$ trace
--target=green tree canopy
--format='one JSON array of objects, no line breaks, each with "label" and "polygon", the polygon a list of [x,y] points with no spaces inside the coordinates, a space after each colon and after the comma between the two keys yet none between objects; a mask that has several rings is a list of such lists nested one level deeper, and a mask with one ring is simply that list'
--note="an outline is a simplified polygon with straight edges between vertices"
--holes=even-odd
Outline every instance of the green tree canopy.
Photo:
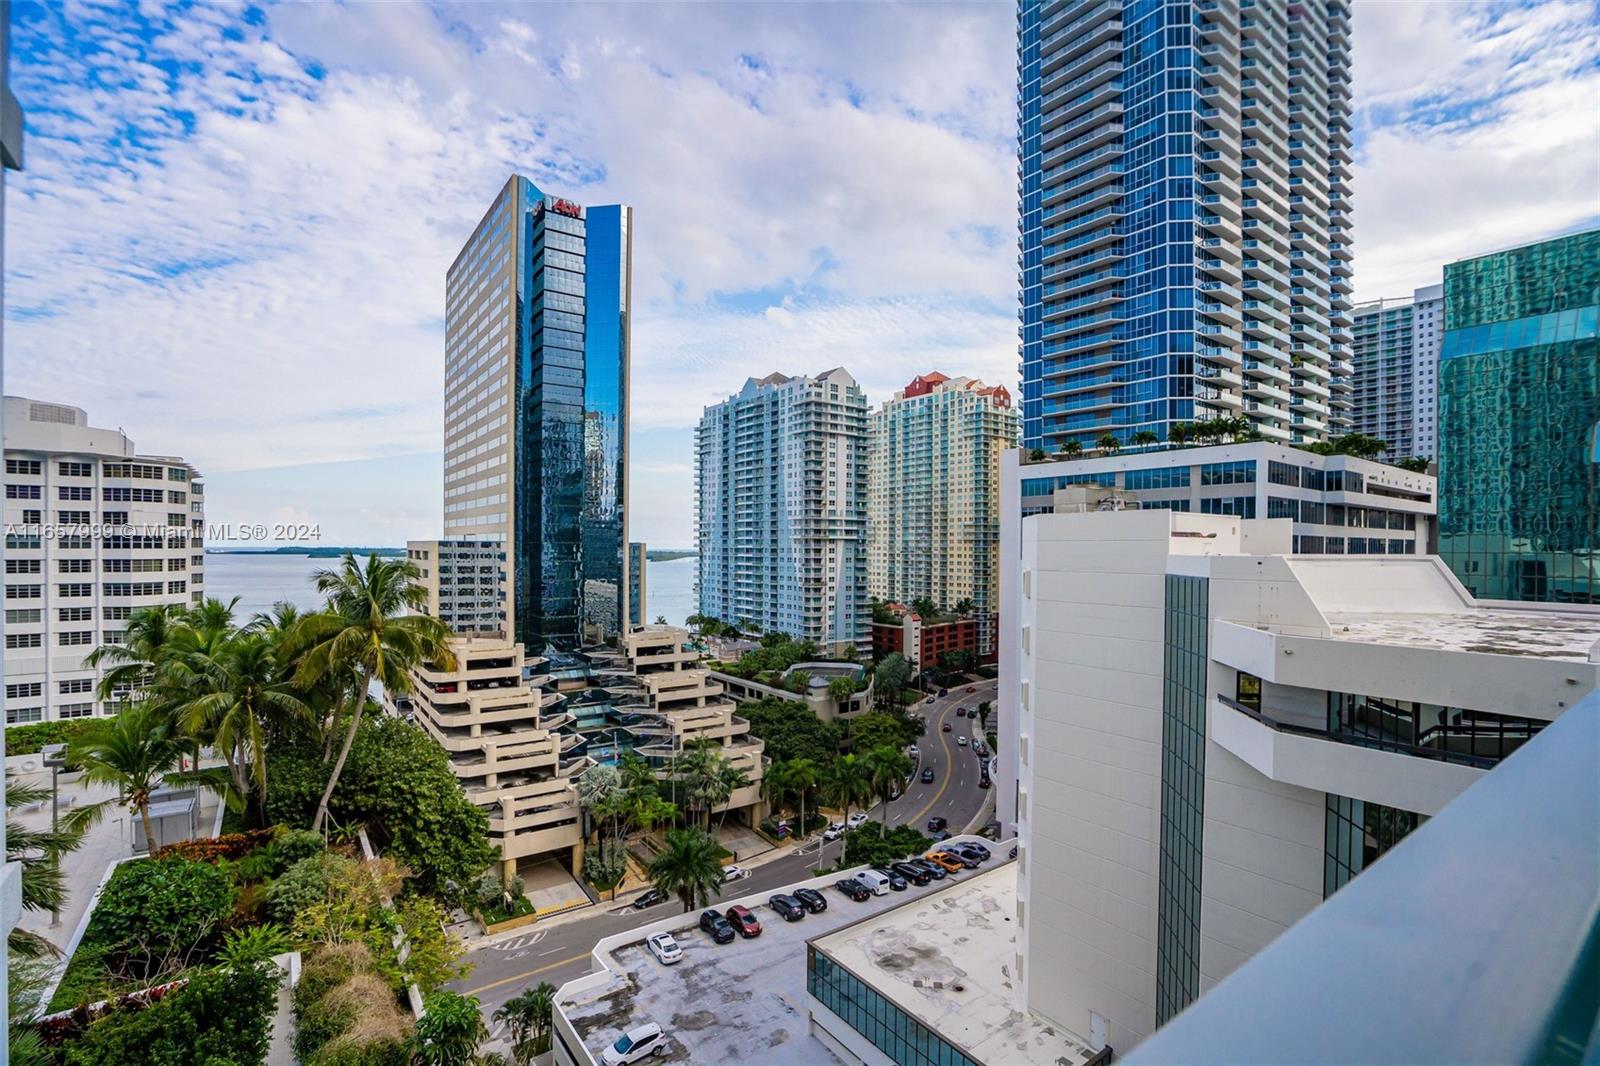
[{"label": "green tree canopy", "polygon": [[822,721],[803,704],[769,697],[739,706],[739,713],[750,721],[752,734],[766,742],[765,754],[775,762],[804,758],[819,766],[826,765],[839,753],[840,733],[837,724]]}]

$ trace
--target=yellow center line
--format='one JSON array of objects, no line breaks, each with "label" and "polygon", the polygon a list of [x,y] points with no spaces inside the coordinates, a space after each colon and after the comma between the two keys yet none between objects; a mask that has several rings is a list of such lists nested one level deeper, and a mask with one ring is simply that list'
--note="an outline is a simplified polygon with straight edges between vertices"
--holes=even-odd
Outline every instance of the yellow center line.
[{"label": "yellow center line", "polygon": [[467,995],[476,995],[514,982],[521,981],[556,968],[590,957],[591,952],[583,952],[529,971],[508,977],[468,990]]},{"label": "yellow center line", "polygon": [[950,746],[946,735],[942,730],[942,724],[951,707],[947,706],[940,712],[939,721],[935,724],[940,726],[939,738],[946,761],[946,773],[940,787],[933,798],[918,812],[910,818],[906,825],[914,826],[921,823],[924,816],[938,804],[949,785],[954,761],[950,751]]}]

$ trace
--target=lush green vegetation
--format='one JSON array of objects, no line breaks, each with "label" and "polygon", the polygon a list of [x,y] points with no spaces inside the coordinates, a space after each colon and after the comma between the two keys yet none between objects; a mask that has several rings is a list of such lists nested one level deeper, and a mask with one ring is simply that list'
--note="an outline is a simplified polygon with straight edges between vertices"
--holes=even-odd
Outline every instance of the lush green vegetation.
[{"label": "lush green vegetation", "polygon": [[923,853],[932,846],[933,841],[910,826],[898,826],[886,829],[882,824],[869,822],[861,827],[847,831],[845,835],[845,852],[849,859],[840,866],[868,865],[880,866]]},{"label": "lush green vegetation", "polygon": [[848,737],[852,751],[863,753],[884,746],[901,748],[914,743],[926,733],[926,722],[903,712],[889,711],[875,711],[860,715],[847,723]]},{"label": "lush green vegetation", "polygon": [[531,1066],[535,1059],[549,1051],[553,1026],[553,1003],[557,989],[550,982],[540,982],[537,986],[529,987],[496,1010],[493,1018],[507,1027],[511,1048],[513,1066]]},{"label": "lush green vegetation", "polygon": [[69,744],[94,723],[88,719],[40,722],[7,727],[4,736],[6,756],[10,756],[39,753],[45,745],[59,743]]},{"label": "lush green vegetation", "polygon": [[145,1006],[130,1003],[94,1021],[63,1049],[65,1066],[175,1066],[179,1064],[245,1064],[263,1062],[268,1048],[270,1019],[275,1005],[279,973],[265,961],[255,960],[245,963],[190,971],[183,985]]},{"label": "lush green vegetation", "polygon": [[909,663],[900,652],[891,652],[878,663],[873,673],[873,683],[877,700],[892,706],[898,705],[902,693],[910,683],[912,670]]},{"label": "lush green vegetation", "polygon": [[[1167,442],[1175,446],[1210,445],[1221,443],[1241,443],[1263,439],[1246,418],[1236,416],[1216,418],[1189,423],[1174,423],[1168,428]],[[1328,440],[1292,444],[1295,448],[1321,455],[1346,455],[1376,461],[1390,449],[1387,442],[1366,434],[1349,433]],[[1099,451],[1106,454],[1114,454],[1127,443],[1145,450],[1161,442],[1151,431],[1139,431],[1125,442],[1113,433],[1102,434],[1095,443]],[[1426,457],[1408,457],[1393,461],[1392,465],[1414,472],[1426,472],[1430,462]],[[1076,458],[1084,454],[1080,442],[1068,441],[1054,458]],[[1035,448],[1028,453],[1028,462],[1039,462],[1052,458],[1041,449]]]},{"label": "lush green vegetation", "polygon": [[841,742],[840,728],[834,723],[822,721],[803,703],[768,697],[760,700],[741,704],[738,713],[750,722],[752,734],[766,742],[765,754],[775,762],[806,758],[818,766],[826,765],[837,755]]},{"label": "lush green vegetation", "polygon": [[408,1060],[406,1046],[412,1024],[374,965],[368,947],[357,942],[327,946],[306,959],[292,999],[296,1022],[295,1053],[304,1066],[405,1066]]},{"label": "lush green vegetation", "polygon": [[[469,886],[495,859],[488,839],[488,816],[467,800],[444,752],[422,729],[397,719],[373,717],[361,722],[327,810],[338,826],[366,825],[374,848],[399,860],[412,871],[414,890],[431,894],[461,896],[447,892],[447,885]],[[305,825],[312,821],[328,775],[321,748],[309,740],[281,749],[275,747],[267,814],[274,823]]]},{"label": "lush green vegetation", "polygon": [[682,904],[684,912],[710,906],[721,893],[723,870],[722,860],[730,855],[708,831],[694,827],[670,830],[666,835],[665,845],[650,863],[649,872],[656,889],[667,895],[676,896]]}]

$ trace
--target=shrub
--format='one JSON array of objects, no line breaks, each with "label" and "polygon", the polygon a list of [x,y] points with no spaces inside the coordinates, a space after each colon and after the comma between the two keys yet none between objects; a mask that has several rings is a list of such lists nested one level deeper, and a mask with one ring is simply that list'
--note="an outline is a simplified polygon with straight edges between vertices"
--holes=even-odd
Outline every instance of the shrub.
[{"label": "shrub", "polygon": [[245,966],[227,970],[195,970],[185,985],[142,1008],[124,1007],[91,1024],[78,1040],[65,1047],[66,1066],[100,1066],[111,1062],[124,1066],[169,1066],[180,1063],[254,1063],[264,1061],[268,1046],[271,1014],[275,1006],[279,973],[271,966]]},{"label": "shrub", "polygon": [[309,830],[291,829],[283,832],[274,842],[270,850],[274,865],[273,876],[278,876],[301,860],[325,852],[326,843],[320,834]]},{"label": "shrub", "polygon": [[829,765],[838,754],[840,735],[838,725],[821,720],[802,703],[769,697],[740,705],[738,712],[749,720],[752,734],[766,741],[766,755],[775,762],[786,762],[798,758],[810,759],[818,766]]},{"label": "shrub", "polygon": [[177,859],[158,861],[146,860],[121,864],[108,881],[83,937],[52,1000],[53,1009],[62,1009],[95,998],[106,989],[121,984],[143,985],[207,960],[219,942],[238,895],[227,874],[211,863]]},{"label": "shrub", "polygon": [[348,943],[320,948],[306,958],[293,1000],[296,1023],[295,1052],[304,1066],[402,1066],[406,1061],[403,1045],[410,1028],[389,986],[375,971],[370,951],[362,944]]},{"label": "shrub", "polygon": [[336,853],[324,851],[297,861],[272,883],[267,892],[266,909],[269,919],[287,926],[292,926],[297,915],[313,905],[326,901],[330,882],[342,872],[355,865],[353,860]]},{"label": "shrub", "polygon": [[847,831],[846,850],[851,866],[863,864],[876,866],[890,863],[924,852],[933,845],[933,841],[909,826],[898,826],[886,830],[880,839],[878,823],[870,822],[859,828]]},{"label": "shrub", "polygon": [[[488,816],[468,800],[450,766],[448,755],[421,729],[394,718],[373,717],[363,721],[329,806],[335,822],[344,826],[366,825],[376,850],[391,855],[413,872],[416,889],[428,894],[445,895],[448,884],[460,886],[453,895],[459,897],[496,857],[488,838]],[[309,825],[329,773],[319,746],[301,745],[278,752],[269,767],[268,820],[296,826]]]},{"label": "shrub", "polygon": [[200,862],[216,862],[220,860],[238,860],[272,843],[279,830],[273,827],[223,835],[182,841],[157,849],[152,857],[158,860],[177,859]]},{"label": "shrub", "polygon": [[13,755],[36,754],[47,744],[62,743],[71,744],[89,726],[94,723],[92,719],[42,722],[6,727],[4,737],[5,753],[9,756]]}]

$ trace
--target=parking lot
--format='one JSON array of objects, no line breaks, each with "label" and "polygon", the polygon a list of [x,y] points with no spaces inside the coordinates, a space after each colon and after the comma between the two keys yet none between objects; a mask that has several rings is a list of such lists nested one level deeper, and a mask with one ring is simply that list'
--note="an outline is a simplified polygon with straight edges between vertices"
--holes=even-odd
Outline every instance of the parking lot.
[{"label": "parking lot", "polygon": [[[808,1034],[806,987],[806,941],[998,865],[1006,856],[998,850],[993,858],[977,870],[857,903],[831,888],[841,874],[798,883],[818,889],[828,901],[828,910],[785,923],[765,902],[769,894],[719,901],[719,911],[739,902],[752,909],[764,928],[761,937],[718,945],[698,928],[699,910],[625,935],[625,941],[601,953],[611,974],[570,983],[557,995],[558,1006],[594,1059],[623,1032],[646,1021],[659,1023],[669,1035],[667,1061],[706,1063],[753,1062],[807,1066],[834,1061],[830,1051]],[[682,962],[663,966],[647,951],[644,936],[668,924],[683,950]]]}]

